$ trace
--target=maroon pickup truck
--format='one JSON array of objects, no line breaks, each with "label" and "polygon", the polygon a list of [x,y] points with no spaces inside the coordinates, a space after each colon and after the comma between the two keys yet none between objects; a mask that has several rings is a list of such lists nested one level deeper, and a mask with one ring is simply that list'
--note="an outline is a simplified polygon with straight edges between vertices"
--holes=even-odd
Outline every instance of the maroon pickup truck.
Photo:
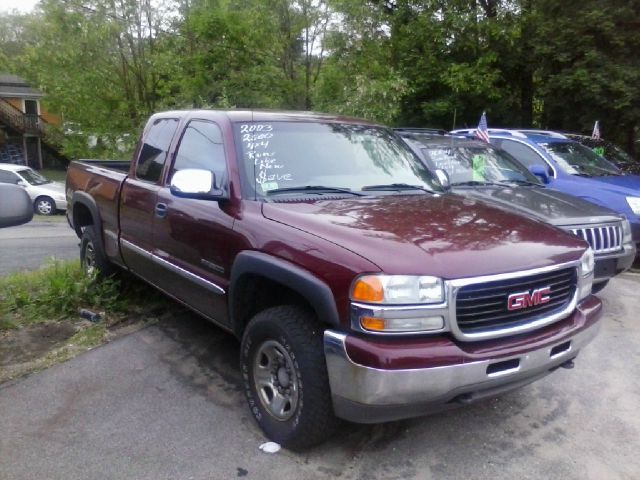
[{"label": "maroon pickup truck", "polygon": [[250,411],[269,438],[291,448],[304,448],[326,439],[340,418],[358,422],[381,422],[415,416],[496,394],[531,382],[562,366],[570,367],[579,350],[596,335],[602,303],[591,294],[594,256],[584,241],[546,224],[443,191],[439,183],[392,131],[360,120],[304,113],[241,111],[176,111],[153,115],[144,130],[130,165],[116,162],[73,162],[67,174],[68,220],[81,240],[81,261],[86,270],[108,275],[115,267],[126,269],[241,339],[241,370]]}]

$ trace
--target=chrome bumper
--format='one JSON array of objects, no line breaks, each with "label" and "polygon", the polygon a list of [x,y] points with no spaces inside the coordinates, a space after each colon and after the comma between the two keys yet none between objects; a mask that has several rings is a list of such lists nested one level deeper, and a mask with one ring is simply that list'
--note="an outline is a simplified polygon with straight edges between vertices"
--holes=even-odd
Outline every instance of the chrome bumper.
[{"label": "chrome bumper", "polygon": [[600,322],[596,322],[575,335],[544,347],[515,356],[420,369],[398,370],[385,370],[360,365],[350,360],[345,347],[346,334],[328,329],[324,335],[324,346],[335,413],[341,418],[360,423],[375,423],[417,416],[507,391],[529,383],[548,374],[553,370],[575,358],[581,348],[590,342],[598,331]]},{"label": "chrome bumper", "polygon": [[631,267],[635,259],[637,253],[635,244],[631,243],[632,244],[625,244],[622,251],[613,255],[595,255],[594,284],[607,281],[614,276],[627,270]]}]

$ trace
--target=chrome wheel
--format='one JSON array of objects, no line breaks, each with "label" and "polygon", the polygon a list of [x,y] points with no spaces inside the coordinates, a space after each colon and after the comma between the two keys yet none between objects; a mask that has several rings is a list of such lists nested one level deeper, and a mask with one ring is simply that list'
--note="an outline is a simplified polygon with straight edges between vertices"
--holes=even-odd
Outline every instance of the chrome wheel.
[{"label": "chrome wheel", "polygon": [[40,198],[36,200],[35,208],[37,213],[41,215],[52,215],[55,211],[55,206],[54,202],[50,199],[46,198]]},{"label": "chrome wheel", "polygon": [[92,243],[87,243],[85,247],[84,255],[83,260],[83,265],[85,274],[89,275],[93,275],[96,271],[97,267],[96,257],[96,253],[94,247]]},{"label": "chrome wheel", "polygon": [[253,370],[253,382],[259,398],[265,409],[269,413],[277,420],[286,421],[294,415],[298,404],[299,393],[298,382],[293,360],[285,348],[278,342],[274,340],[268,340],[261,345],[255,354]]}]

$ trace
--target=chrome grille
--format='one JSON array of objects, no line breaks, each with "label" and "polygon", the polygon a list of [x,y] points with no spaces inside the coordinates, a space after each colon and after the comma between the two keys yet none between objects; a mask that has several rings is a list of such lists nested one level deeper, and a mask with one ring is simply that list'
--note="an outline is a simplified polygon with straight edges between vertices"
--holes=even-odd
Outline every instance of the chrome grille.
[{"label": "chrome grille", "polygon": [[[573,299],[577,284],[576,268],[565,268],[528,276],[468,285],[461,287],[457,292],[455,302],[456,320],[459,331],[466,335],[470,335],[522,326],[538,319],[543,316],[554,314],[564,309]],[[520,292],[529,292],[544,287],[551,287],[550,302],[516,310],[508,310],[507,305],[509,295]]]},{"label": "chrome grille", "polygon": [[575,235],[583,239],[589,244],[596,254],[600,254],[616,252],[622,249],[622,231],[620,225],[605,225],[596,227],[582,228],[571,228],[570,231]]}]

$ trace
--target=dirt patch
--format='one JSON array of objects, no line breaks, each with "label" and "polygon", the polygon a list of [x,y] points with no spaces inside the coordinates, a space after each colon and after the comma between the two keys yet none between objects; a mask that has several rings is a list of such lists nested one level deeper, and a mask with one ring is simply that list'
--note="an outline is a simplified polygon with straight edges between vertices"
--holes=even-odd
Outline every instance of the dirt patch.
[{"label": "dirt patch", "polygon": [[69,359],[81,353],[122,336],[129,334],[181,311],[181,307],[166,303],[163,307],[136,308],[134,313],[124,316],[102,318],[94,323],[78,318],[67,318],[57,321],[24,326],[16,329],[0,330],[0,384],[46,368]]},{"label": "dirt patch", "polygon": [[42,356],[71,337],[78,331],[79,327],[70,323],[45,323],[26,327],[18,329],[5,331],[0,333],[0,368],[18,363],[22,363],[30,361]]}]

